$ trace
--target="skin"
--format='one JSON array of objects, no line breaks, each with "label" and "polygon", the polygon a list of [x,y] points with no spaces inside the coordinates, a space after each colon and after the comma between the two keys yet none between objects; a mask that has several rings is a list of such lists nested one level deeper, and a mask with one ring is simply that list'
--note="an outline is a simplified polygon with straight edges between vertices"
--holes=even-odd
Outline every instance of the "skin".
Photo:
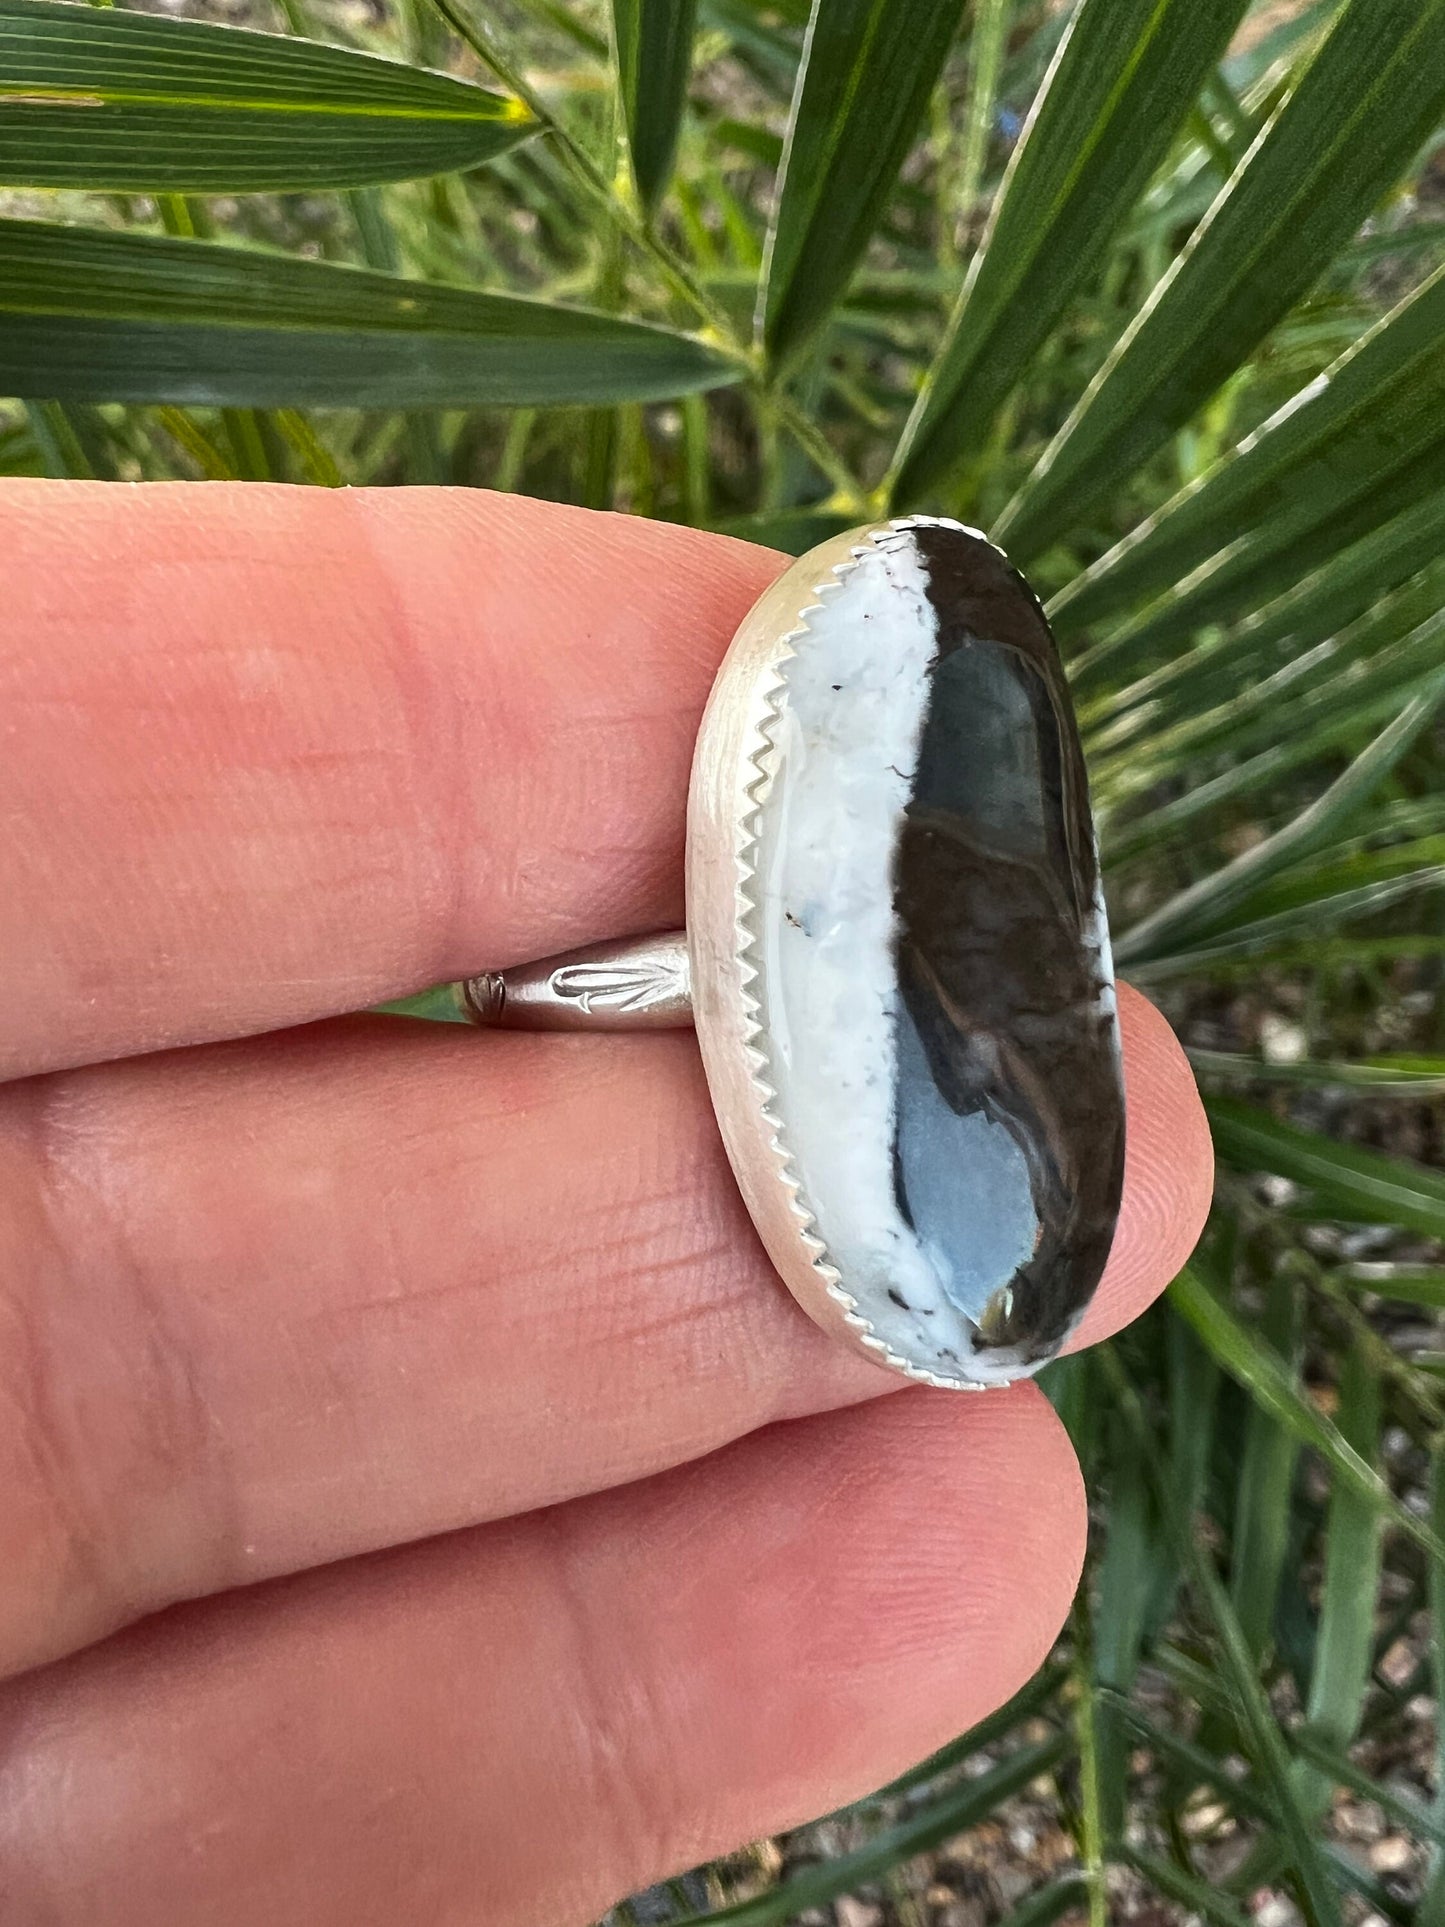
[{"label": "skin", "polygon": [[[1035,1387],[954,1396],[908,1388],[815,1330],[773,1278],[728,1174],[690,1037],[496,1037],[345,1013],[441,979],[680,919],[683,808],[690,751],[707,686],[734,627],[783,560],[715,536],[484,493],[3,483],[0,502],[0,1494],[0,1916],[8,1924],[547,1927],[592,1919],[623,1892],[861,1794],[1003,1702],[1043,1660],[1065,1615],[1084,1553],[1084,1496],[1068,1440]],[[1122,1223],[1081,1344],[1132,1319],[1180,1267],[1200,1228],[1212,1181],[1207,1132],[1183,1056],[1160,1015],[1123,992],[1129,1142]]]}]

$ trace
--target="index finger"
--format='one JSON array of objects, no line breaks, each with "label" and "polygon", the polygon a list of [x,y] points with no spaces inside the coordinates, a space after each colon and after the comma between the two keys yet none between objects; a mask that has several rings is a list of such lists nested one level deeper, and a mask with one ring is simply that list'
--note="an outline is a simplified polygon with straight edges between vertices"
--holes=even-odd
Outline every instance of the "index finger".
[{"label": "index finger", "polygon": [[1,767],[0,1076],[272,1028],[367,1005],[423,985],[598,938],[680,922],[684,801],[693,740],[712,676],[733,629],[784,561],[771,552],[698,531],[475,490],[314,490],[256,485],[0,482],[0,666],[9,739]]}]

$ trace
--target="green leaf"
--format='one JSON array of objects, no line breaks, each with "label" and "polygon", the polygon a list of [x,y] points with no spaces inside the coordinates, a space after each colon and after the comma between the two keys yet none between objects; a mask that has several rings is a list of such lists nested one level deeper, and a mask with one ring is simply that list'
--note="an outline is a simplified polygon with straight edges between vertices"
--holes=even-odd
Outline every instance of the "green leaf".
[{"label": "green leaf", "polygon": [[226,26],[52,0],[0,0],[0,183],[113,191],[230,193],[353,186],[476,167],[534,132],[537,124],[520,101],[469,83],[344,48]]},{"label": "green leaf", "polygon": [[[1270,1642],[1276,1600],[1289,1546],[1292,1488],[1299,1447],[1298,1437],[1261,1403],[1253,1403],[1248,1414],[1235,1508],[1230,1573],[1230,1594],[1244,1640],[1258,1660]],[[1302,1324],[1299,1280],[1283,1268],[1269,1282],[1259,1332],[1296,1391]]]},{"label": "green leaf", "polygon": [[996,116],[999,78],[1008,36],[1013,0],[978,0],[973,12],[970,52],[970,82],[961,161],[956,193],[956,208],[966,218],[981,193],[987,156]]},{"label": "green leaf", "polygon": [[1269,1802],[1250,1780],[1242,1779],[1230,1770],[1228,1753],[1221,1755],[1193,1741],[1182,1738],[1148,1716],[1141,1707],[1102,1691],[1099,1697],[1113,1706],[1121,1722],[1164,1763],[1170,1767],[1185,1786],[1207,1785],[1226,1795],[1230,1806],[1239,1814],[1254,1819],[1272,1818]]},{"label": "green leaf", "polygon": [[44,473],[52,479],[96,479],[95,467],[71,413],[59,402],[37,400],[30,403],[27,411],[32,437],[39,452]]},{"label": "green leaf", "polygon": [[[1098,706],[1107,701],[1110,745],[1130,740],[1140,732],[1141,716],[1192,715],[1237,692],[1242,678],[1264,674],[1328,639],[1337,648],[1351,625],[1381,604],[1382,633],[1405,633],[1415,620],[1433,617],[1445,604],[1445,571],[1431,566],[1445,550],[1445,489],[1430,494],[1383,527],[1330,557],[1303,582],[1255,612],[1216,645],[1174,652],[1162,665],[1122,691],[1110,685],[1125,664],[1106,660],[1112,640],[1072,660],[1070,677],[1087,716],[1093,685],[1102,682],[1104,694],[1091,699]],[[1389,628],[1394,609],[1401,611],[1402,623]]]},{"label": "green leaf", "polygon": [[1111,1697],[1094,1693],[1093,1687],[1112,1688],[1121,1699],[1132,1689],[1145,1647],[1150,1604],[1170,1576],[1161,1570],[1161,1553],[1167,1553],[1150,1501],[1149,1485],[1137,1455],[1128,1448],[1112,1452],[1107,1534],[1090,1622],[1092,1634],[1092,1678],[1080,1682],[1091,1705],[1079,1707],[1082,1718],[1092,1720],[1095,1804],[1100,1847],[1112,1850],[1123,1833],[1127,1809],[1129,1747]]},{"label": "green leaf", "polygon": [[[1445,607],[1416,629],[1383,644],[1410,611],[1398,603],[1305,656],[1215,708],[1146,735],[1147,713],[1132,730],[1085,734],[1094,772],[1096,805],[1106,825],[1108,861],[1112,866],[1178,841],[1179,828],[1242,798],[1276,788],[1283,774],[1355,749],[1363,735],[1384,725],[1415,697],[1427,696],[1439,677],[1445,631]],[[1164,803],[1157,801],[1160,783],[1175,783],[1183,775],[1189,784]],[[1205,769],[1222,762],[1218,775],[1205,776]],[[1280,716],[1290,717],[1289,731],[1280,731]],[[1139,819],[1121,827],[1125,814]]]},{"label": "green leaf", "polygon": [[[1288,952],[1291,941],[1300,939],[1306,932],[1329,928],[1384,909],[1420,890],[1445,888],[1445,870],[1437,866],[1425,872],[1410,873],[1372,885],[1308,899],[1290,910],[1243,922],[1195,948],[1130,966],[1135,981],[1159,981],[1171,975],[1212,972],[1227,962],[1253,959],[1258,972]],[[1418,956],[1423,958],[1430,946],[1430,939],[1414,936]],[[1307,949],[1303,950],[1306,964],[1313,961]],[[1408,949],[1410,938],[1396,940]]]},{"label": "green leaf", "polygon": [[[1375,902],[1395,902],[1397,886],[1407,893],[1445,881],[1445,833],[1431,827],[1426,834],[1393,841],[1396,828],[1409,826],[1406,814],[1380,809],[1378,824],[1365,825],[1365,835],[1350,842],[1336,844],[1308,862],[1279,874],[1250,898],[1245,913],[1252,923],[1355,898],[1372,907]],[[1371,828],[1387,839],[1378,845],[1368,839]]]},{"label": "green leaf", "polygon": [[29,423],[0,423],[0,475],[21,475],[38,477],[47,471],[44,456]]},{"label": "green leaf", "polygon": [[1313,61],[1096,378],[995,530],[1018,560],[1036,554],[1086,516],[1204,404],[1324,271],[1331,259],[1407,167],[1445,107],[1445,0],[1351,0]]},{"label": "green leaf", "polygon": [[690,72],[697,0],[613,0],[613,19],[621,97],[634,180],[644,208],[652,210],[662,196],[672,172]]},{"label": "green leaf", "polygon": [[1358,1262],[1343,1269],[1338,1275],[1352,1286],[1385,1298],[1445,1310],[1445,1266],[1417,1266],[1388,1263]]},{"label": "green leaf", "polygon": [[711,525],[719,532],[798,556],[825,540],[853,526],[857,516],[828,510],[824,507],[804,507],[761,512],[751,515],[726,518]]},{"label": "green leaf", "polygon": [[1322,1856],[1336,1884],[1341,1891],[1357,1895],[1365,1904],[1364,1913],[1367,1920],[1372,1915],[1401,1927],[1427,1927],[1423,1914],[1418,1913],[1381,1879],[1371,1875],[1350,1850],[1328,1840],[1322,1847]]},{"label": "green leaf", "polygon": [[1056,1735],[1014,1752],[988,1771],[955,1787],[852,1852],[797,1872],[772,1890],[705,1916],[694,1916],[674,1924],[681,1927],[783,1927],[805,1909],[822,1906],[874,1878],[900,1860],[925,1851],[979,1823],[1032,1780],[1055,1770],[1070,1750],[1065,1735]]},{"label": "green leaf", "polygon": [[[1217,1427],[1221,1375],[1217,1365],[1181,1319],[1169,1319],[1165,1337],[1167,1362],[1166,1393],[1169,1418],[1168,1474],[1184,1510],[1191,1515],[1204,1506]],[[1150,1602],[1149,1631],[1151,1648],[1173,1616],[1181,1575],[1176,1554],[1173,1569],[1162,1574],[1156,1597]]]},{"label": "green leaf", "polygon": [[1445,956],[1445,936],[1413,935],[1324,939],[1279,944],[1238,955],[1227,950],[1188,953],[1162,958],[1131,969],[1131,980],[1140,985],[1162,983],[1184,976],[1247,980],[1257,988],[1265,968],[1278,972],[1342,971],[1346,968],[1370,973],[1402,959],[1413,964]]},{"label": "green leaf", "polygon": [[[1431,1658],[1435,1693],[1438,1701],[1445,1698],[1445,1557],[1437,1555],[1431,1561],[1428,1578],[1431,1621]],[[1445,1920],[1445,1848],[1438,1847],[1432,1857],[1430,1869],[1416,1918],[1419,1927],[1441,1927]],[[1445,1442],[1437,1438],[1432,1453],[1430,1477],[1430,1520],[1437,1533],[1445,1537]],[[1445,1826],[1445,1720],[1436,1725],[1433,1814],[1437,1824]]]},{"label": "green leaf", "polygon": [[[1318,38],[1341,8],[1342,0],[1306,0],[1244,49],[1230,54],[1221,67],[1221,77],[1237,91],[1243,91],[1264,80],[1280,62],[1295,55],[1304,42]],[[1262,15],[1261,24],[1269,17]]]},{"label": "green leaf", "polygon": [[792,359],[827,320],[875,228],[953,40],[961,10],[960,0],[814,0],[786,139],[775,215],[769,238],[761,301],[762,335],[770,358],[779,363]]},{"label": "green leaf", "polygon": [[1271,879],[1324,846],[1365,802],[1412,745],[1445,697],[1445,674],[1437,673],[1424,693],[1414,698],[1314,803],[1263,842],[1171,899],[1125,932],[1115,949],[1121,962],[1146,961],[1202,940],[1226,927],[1232,915]]},{"label": "green leaf", "polygon": [[1204,626],[1257,608],[1319,567],[1320,556],[1336,554],[1445,487],[1445,272],[1444,266],[1328,370],[1191,488],[1175,498],[1053,600],[1049,615],[1072,632],[1123,606],[1182,582],[1182,589],[1093,654],[1090,673],[1133,661]]},{"label": "green leaf", "polygon": [[1380,601],[1414,582],[1427,591],[1431,612],[1445,605],[1445,574],[1431,567],[1445,549],[1445,490],[1438,490],[1419,499],[1382,527],[1330,555],[1328,562],[1296,587],[1258,610],[1237,632],[1242,655],[1259,662],[1273,646],[1287,639],[1296,652],[1329,636],[1335,636]]},{"label": "green leaf", "polygon": [[1115,1450],[1110,1456],[1114,1471],[1110,1494],[1108,1535],[1098,1576],[1094,1618],[1094,1677],[1096,1684],[1127,1694],[1133,1684],[1145,1638],[1145,1618],[1155,1580],[1156,1538],[1142,1470],[1132,1452]]},{"label": "green leaf", "polygon": [[[1344,740],[1356,739],[1372,717],[1397,711],[1411,694],[1428,685],[1444,658],[1445,606],[1439,606],[1418,630],[1399,632],[1411,612],[1407,598],[1383,608],[1271,674],[1246,679],[1248,672],[1236,663],[1233,691],[1213,709],[1198,701],[1173,725],[1123,732],[1130,751],[1116,770],[1117,736],[1111,732],[1095,733],[1090,743],[1098,770],[1101,749],[1109,755],[1099,780],[1111,807],[1182,769],[1197,777],[1201,757],[1226,752],[1236,770],[1255,750],[1280,748],[1279,717],[1288,710],[1293,741],[1308,744],[1316,755],[1326,753],[1335,739],[1335,725],[1344,725]],[[1427,585],[1432,599],[1445,589],[1444,577]]]},{"label": "green leaf", "polygon": [[[1338,1902],[1319,1851],[1319,1845],[1298,1804],[1284,1741],[1256,1670],[1254,1659],[1212,1559],[1197,1540],[1192,1520],[1157,1463],[1139,1398],[1113,1347],[1105,1347],[1105,1361],[1121,1411],[1134,1432],[1134,1448],[1149,1471],[1163,1514],[1179,1551],[1194,1596],[1217,1634],[1214,1664],[1228,1686],[1243,1748],[1272,1797],[1282,1847],[1297,1871],[1306,1918],[1318,1927],[1332,1927],[1340,1919]],[[1182,1308],[1193,1288],[1228,1321],[1233,1316],[1186,1269],[1170,1291]],[[1273,1357],[1240,1328],[1245,1344],[1265,1357]],[[1384,1491],[1386,1498],[1405,1519],[1411,1516]],[[1289,1388],[1283,1366],[1274,1360],[1278,1378]],[[1191,1319],[1207,1346],[1211,1333]]]},{"label": "green leaf", "polygon": [[696,338],[594,312],[203,243],[0,220],[0,394],[51,398],[222,404],[400,407],[577,403],[669,398],[738,379],[739,367]]},{"label": "green leaf", "polygon": [[373,1007],[374,1014],[393,1016],[431,1022],[469,1024],[473,1020],[466,1008],[457,983],[448,983]]},{"label": "green leaf", "polygon": [[1250,1927],[1250,1918],[1241,1907],[1220,1890],[1161,1856],[1141,1847],[1125,1846],[1121,1857],[1166,1898],[1173,1900],[1190,1913],[1219,1927]]},{"label": "green leaf", "polygon": [[892,493],[911,507],[982,446],[998,409],[1034,360],[1069,302],[1097,268],[1100,253],[1136,204],[1245,10],[1248,0],[1085,0],[1074,16],[1010,166],[981,250],[972,263],[947,335],[903,435]]},{"label": "green leaf", "polygon": [[1227,1684],[1221,1680],[1208,1661],[1188,1656],[1166,1638],[1161,1640],[1152,1656],[1161,1673],[1168,1682],[1195,1702],[1201,1709],[1229,1727],[1237,1726],[1237,1710],[1232,1704]]},{"label": "green leaf", "polygon": [[[1255,1667],[1251,1653],[1210,1554],[1190,1536],[1187,1540],[1186,1563],[1192,1589],[1218,1636],[1218,1666],[1232,1688],[1242,1734],[1256,1770],[1272,1794],[1281,1837],[1279,1843],[1298,1873],[1306,1917],[1317,1927],[1331,1927],[1342,1918],[1337,1897],[1326,1870],[1317,1837],[1296,1797],[1283,1735]],[[1187,1533],[1187,1521],[1176,1521],[1182,1536]]]},{"label": "green leaf", "polygon": [[[1342,1752],[1356,1736],[1371,1674],[1375,1605],[1379,1585],[1382,1538],[1380,1509],[1341,1481],[1332,1488],[1328,1511],[1320,1617],[1306,1713],[1312,1732]],[[1381,1422],[1381,1388],[1373,1363],[1358,1344],[1345,1353],[1336,1422],[1344,1439],[1372,1467],[1377,1463]],[[1316,1773],[1304,1777],[1302,1796],[1309,1811],[1321,1815],[1329,1804],[1330,1784]]]},{"label": "green leaf", "polygon": [[[1307,1727],[1287,1732],[1286,1737],[1292,1748],[1333,1783],[1344,1787],[1379,1807],[1386,1816],[1407,1830],[1438,1845],[1445,1845],[1445,1827],[1419,1801],[1393,1787],[1374,1779],[1353,1764],[1345,1754],[1322,1739]],[[1362,1584],[1356,1588],[1361,1603],[1374,1607],[1374,1593]]]},{"label": "green leaf", "polygon": [[1222,1369],[1302,1443],[1322,1456],[1334,1477],[1341,1480],[1427,1550],[1445,1552],[1433,1533],[1398,1501],[1383,1480],[1323,1413],[1299,1390],[1285,1364],[1203,1280],[1195,1265],[1182,1271],[1169,1288],[1169,1299]]},{"label": "green leaf", "polygon": [[1307,1188],[1314,1208],[1323,1216],[1341,1221],[1397,1225],[1436,1238],[1445,1237],[1445,1175],[1375,1151],[1349,1145],[1276,1119],[1256,1107],[1229,1098],[1213,1095],[1205,1100],[1216,1147],[1221,1155],[1242,1169],[1271,1172]]},{"label": "green leaf", "polygon": [[762,84],[786,99],[794,81],[798,62],[799,38],[788,28],[805,29],[810,11],[809,0],[784,0],[765,9],[754,0],[702,0],[703,23],[726,36],[734,53]]},{"label": "green leaf", "polygon": [[[1286,736],[1272,748],[1205,781],[1190,771],[1194,786],[1139,819],[1137,826],[1119,831],[1111,820],[1107,826],[1106,859],[1111,871],[1179,840],[1179,830],[1227,804],[1268,789],[1286,774],[1341,749],[1363,728],[1378,725],[1396,707],[1402,692],[1391,690],[1376,700],[1362,703],[1359,716],[1339,718],[1326,729]],[[1427,676],[1403,694],[1427,694],[1434,678]],[[1341,904],[1328,913],[1337,919],[1351,907]],[[1162,951],[1148,958],[1151,967],[1166,955]],[[1130,967],[1137,969],[1145,959],[1135,954]]]},{"label": "green leaf", "polygon": [[207,480],[240,480],[232,453],[223,446],[223,439],[207,433],[188,411],[166,405],[157,408],[157,418],[162,428],[192,459]]},{"label": "green leaf", "polygon": [[1235,1082],[1270,1082],[1314,1088],[1358,1089],[1374,1095],[1397,1095],[1411,1099],[1445,1095],[1445,1057],[1408,1059],[1382,1058],[1345,1062],[1302,1060],[1270,1063],[1247,1055],[1192,1048],[1188,1052],[1191,1064],[1201,1077],[1216,1077]]},{"label": "green leaf", "polygon": [[1066,1913],[1074,1912],[1086,1904],[1090,1894],[1086,1882],[1078,1876],[1066,1875],[1036,1891],[1000,1921],[999,1927],[1050,1927]]}]

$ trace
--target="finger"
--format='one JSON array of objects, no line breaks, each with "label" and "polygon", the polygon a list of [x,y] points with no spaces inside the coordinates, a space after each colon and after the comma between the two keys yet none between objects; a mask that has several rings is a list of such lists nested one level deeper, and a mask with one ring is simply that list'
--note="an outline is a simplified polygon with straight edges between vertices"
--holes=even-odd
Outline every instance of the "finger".
[{"label": "finger", "polygon": [[1086,1519],[1078,1470],[1061,1426],[1032,1386],[972,1399],[922,1391],[765,1432],[691,1468],[549,1512],[183,1611],[6,1689],[0,1700],[0,1863],[9,1869],[11,1921],[229,1927],[481,1920],[491,1927],[589,1921],[622,1892],[859,1795],[998,1706],[1044,1659],[1066,1611],[1081,1564]]},{"label": "finger", "polygon": [[1204,1228],[1213,1194],[1214,1156],[1207,1118],[1186,1056],[1167,1019],[1132,985],[1118,984],[1127,1108],[1123,1204],[1105,1272],[1068,1350],[1075,1351],[1098,1342],[1132,1322],[1181,1270]]},{"label": "finger", "polygon": [[[793,1306],[757,1242],[722,1153],[692,1040],[682,1037],[522,1039],[371,1019],[35,1080],[0,1093],[0,1276],[14,1282],[0,1317],[0,1669],[41,1662],[172,1601],[542,1505],[678,1464],[768,1422],[896,1389],[900,1381],[834,1343]],[[1134,1316],[1179,1267],[1207,1205],[1207,1142],[1191,1077],[1162,1020],[1137,995],[1123,998],[1130,1145],[1120,1233],[1090,1337]]]},{"label": "finger", "polygon": [[783,561],[766,551],[692,530],[475,491],[87,485],[9,481],[0,486],[5,592],[0,612],[6,751],[0,762],[0,1075],[299,1022],[485,967],[679,920],[684,803],[693,736],[711,678],[731,632]]}]

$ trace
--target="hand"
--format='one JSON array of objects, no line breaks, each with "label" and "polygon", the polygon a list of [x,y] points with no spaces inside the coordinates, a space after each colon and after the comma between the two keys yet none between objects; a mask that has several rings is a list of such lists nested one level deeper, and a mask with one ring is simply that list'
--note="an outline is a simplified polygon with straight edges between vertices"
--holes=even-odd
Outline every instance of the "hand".
[{"label": "hand", "polygon": [[[864,1792],[993,1709],[1043,1660],[1067,1609],[1085,1544],[1084,1494],[1066,1437],[1035,1386],[973,1396],[910,1390],[817,1332],[770,1273],[722,1156],[692,1037],[521,1037],[340,1013],[472,970],[681,921],[681,826],[689,756],[706,687],[734,625],[781,564],[774,555],[683,529],[476,493],[7,483],[0,492],[4,746],[0,766],[0,1270],[0,1878],[6,1927],[581,1923],[629,1889]],[[1198,1232],[1211,1183],[1207,1130],[1180,1050],[1149,1004],[1123,996],[1130,1140],[1122,1225],[1083,1343],[1133,1318],[1179,1267]]]}]

